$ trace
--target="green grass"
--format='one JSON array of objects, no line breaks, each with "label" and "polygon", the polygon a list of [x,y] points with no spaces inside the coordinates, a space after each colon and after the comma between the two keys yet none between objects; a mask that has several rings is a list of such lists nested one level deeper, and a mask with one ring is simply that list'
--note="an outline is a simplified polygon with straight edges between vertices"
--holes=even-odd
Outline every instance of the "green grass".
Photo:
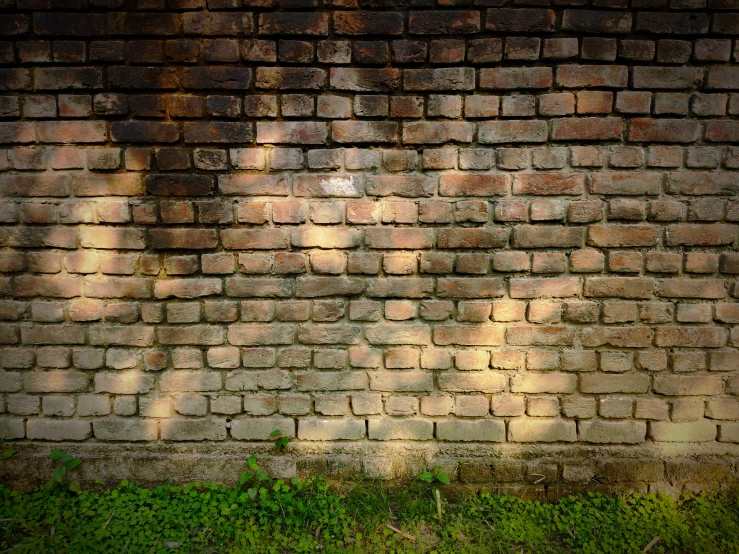
[{"label": "green grass", "polygon": [[[118,488],[74,492],[63,486],[20,494],[0,486],[0,552],[27,553],[108,553],[211,552],[216,553],[353,552],[390,553],[409,552],[442,553],[639,553],[656,535],[661,538],[648,552],[653,553],[739,554],[739,501],[725,496],[701,496],[676,501],[657,495],[606,496],[597,494],[568,498],[553,504],[485,494],[464,499],[452,505],[442,500],[443,519],[438,519],[433,485],[419,482],[401,487],[366,481],[334,488],[319,479],[302,482],[262,481],[251,495],[245,490],[198,483],[182,487],[164,486],[149,490],[124,482]],[[406,537],[386,527],[388,523],[404,533]]]}]

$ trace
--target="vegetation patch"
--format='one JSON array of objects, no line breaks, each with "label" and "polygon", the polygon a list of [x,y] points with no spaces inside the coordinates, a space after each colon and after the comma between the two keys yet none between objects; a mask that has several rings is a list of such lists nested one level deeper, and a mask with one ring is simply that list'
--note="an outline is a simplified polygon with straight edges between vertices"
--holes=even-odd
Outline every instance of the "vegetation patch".
[{"label": "vegetation patch", "polygon": [[116,489],[83,490],[66,476],[79,464],[71,457],[55,451],[53,456],[65,471],[57,470],[45,489],[18,493],[0,485],[0,552],[27,553],[270,553],[470,553],[677,553],[724,554],[739,553],[739,502],[730,496],[697,496],[676,501],[660,495],[638,494],[611,497],[598,494],[567,498],[554,503],[521,500],[515,497],[484,494],[467,497],[451,505],[439,490],[448,478],[438,468],[423,474],[411,485],[391,485],[377,481],[362,481],[331,486],[321,479],[271,480],[252,457],[235,488],[203,483],[145,489],[124,481]]}]

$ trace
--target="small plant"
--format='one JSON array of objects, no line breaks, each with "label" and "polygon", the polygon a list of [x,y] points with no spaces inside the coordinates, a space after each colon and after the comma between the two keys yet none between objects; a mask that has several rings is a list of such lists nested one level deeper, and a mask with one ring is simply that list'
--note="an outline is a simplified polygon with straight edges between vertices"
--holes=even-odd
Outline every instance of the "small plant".
[{"label": "small plant", "polygon": [[4,460],[11,457],[18,451],[14,450],[10,449],[11,450],[5,450],[1,452],[0,453],[0,459]]},{"label": "small plant", "polygon": [[436,482],[444,484],[449,484],[450,482],[448,475],[437,465],[430,471],[424,472],[417,476],[417,480],[429,483],[434,483]]},{"label": "small plant", "polygon": [[283,436],[281,430],[277,429],[270,433],[270,437],[275,439],[274,445],[277,452],[281,452],[282,450],[286,449],[289,443],[289,437]]},{"label": "small plant", "polygon": [[82,461],[67,453],[56,449],[52,449],[50,455],[51,459],[61,464],[53,470],[52,476],[51,480],[47,483],[46,488],[49,489],[59,486],[67,486],[71,491],[79,492],[80,488],[78,481],[67,482],[67,473],[80,465]]},{"label": "small plant", "polygon": [[246,462],[247,470],[241,473],[238,481],[239,487],[243,487],[245,485],[251,485],[247,489],[247,494],[253,501],[261,491],[266,491],[266,489],[260,485],[270,480],[265,471],[261,470],[256,462],[255,456],[251,455]]}]

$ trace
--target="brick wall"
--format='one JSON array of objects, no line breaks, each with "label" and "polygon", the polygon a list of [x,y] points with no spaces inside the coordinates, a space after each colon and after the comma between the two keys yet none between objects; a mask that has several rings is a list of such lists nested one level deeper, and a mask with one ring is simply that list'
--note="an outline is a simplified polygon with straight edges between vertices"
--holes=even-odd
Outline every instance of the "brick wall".
[{"label": "brick wall", "polygon": [[[124,440],[128,452],[155,453],[164,463],[177,452],[185,458],[266,449],[273,429],[293,438],[293,451],[325,464],[347,459],[354,470],[396,475],[442,460],[465,482],[506,481],[506,469],[490,474],[492,456],[518,468],[508,479],[586,484],[605,472],[612,482],[691,483],[723,482],[734,471],[739,446],[739,254],[736,250],[739,215],[739,2],[729,0],[600,0],[584,1],[428,0],[243,0],[75,0],[1,0],[0,5],[0,320],[0,434],[33,457],[57,440],[104,458]],[[701,455],[700,475],[674,469]],[[187,478],[175,463],[169,479]]]}]

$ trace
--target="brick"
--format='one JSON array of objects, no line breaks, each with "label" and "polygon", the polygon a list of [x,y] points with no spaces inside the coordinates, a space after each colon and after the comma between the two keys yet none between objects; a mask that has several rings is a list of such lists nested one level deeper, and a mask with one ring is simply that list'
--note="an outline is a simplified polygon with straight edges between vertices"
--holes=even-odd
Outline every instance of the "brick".
[{"label": "brick", "polygon": [[236,173],[229,175],[218,175],[218,185],[220,192],[226,195],[251,196],[261,196],[265,195],[282,196],[287,196],[289,192],[289,183],[286,177],[279,175],[260,175],[244,173]]},{"label": "brick", "polygon": [[468,143],[472,142],[474,129],[472,124],[463,122],[408,122],[403,124],[403,142],[407,144],[442,144],[448,142],[455,142]]},{"label": "brick", "polygon": [[502,196],[506,195],[509,188],[509,178],[505,175],[449,174],[442,174],[439,183],[439,196]]},{"label": "brick", "polygon": [[622,393],[647,393],[649,386],[649,375],[629,374],[618,375],[593,373],[593,374],[580,374],[580,388],[581,392],[599,394]]},{"label": "brick", "polygon": [[433,422],[428,420],[411,418],[400,420],[370,419],[368,423],[368,438],[371,440],[429,440],[433,438]]},{"label": "brick", "polygon": [[299,90],[317,90],[322,88],[326,80],[326,73],[324,70],[315,68],[303,68],[289,67],[281,68],[259,67],[256,73],[256,87],[262,89]]},{"label": "brick", "polygon": [[485,89],[502,89],[506,90],[519,89],[547,89],[551,87],[553,79],[551,68],[539,67],[541,68],[484,68],[480,70],[480,88]]},{"label": "brick", "polygon": [[315,122],[257,122],[257,143],[262,144],[321,144],[325,143],[328,137],[328,131],[325,123]]},{"label": "brick", "polygon": [[600,11],[579,9],[571,10],[569,9],[564,11],[562,26],[563,29],[570,31],[590,33],[627,33],[631,32],[632,18],[631,12]]},{"label": "brick", "polygon": [[697,122],[691,121],[672,119],[663,119],[655,120],[636,118],[630,121],[628,140],[634,142],[642,142],[689,143],[697,140],[699,132],[699,126]]},{"label": "brick", "polygon": [[533,120],[506,120],[502,121],[490,121],[479,124],[478,141],[484,144],[515,143],[536,143],[545,142],[547,138],[547,125],[545,121]]},{"label": "brick", "polygon": [[61,441],[70,440],[79,441],[87,439],[92,436],[92,427],[90,421],[78,420],[56,420],[48,418],[42,419],[29,419],[26,426],[26,437],[32,440],[36,439],[38,440]]},{"label": "brick", "polygon": [[333,140],[339,143],[391,143],[398,141],[398,124],[394,122],[352,121],[335,121],[332,126],[332,136]]},{"label": "brick", "polygon": [[400,85],[400,73],[398,69],[354,68],[342,68],[338,67],[330,69],[330,85],[332,89],[362,92],[392,92],[398,90]]},{"label": "brick", "polygon": [[670,246],[716,246],[732,244],[734,242],[735,230],[734,226],[722,224],[677,224],[666,227],[665,243]]},{"label": "brick", "polygon": [[582,421],[578,423],[580,438],[586,442],[597,443],[601,443],[631,444],[644,442],[646,437],[646,423],[638,421],[614,421],[590,420],[588,421]]},{"label": "brick", "polygon": [[567,88],[626,88],[628,79],[628,70],[626,66],[614,65],[561,65],[557,67],[555,80],[558,85]]},{"label": "brick", "polygon": [[474,89],[475,74],[474,69],[470,68],[462,67],[458,68],[422,69],[408,69],[404,71],[403,84],[404,90],[409,91],[462,91]]},{"label": "brick", "polygon": [[582,229],[550,226],[539,226],[521,225],[513,229],[512,245],[516,248],[539,248],[552,247],[557,248],[578,247],[582,244],[583,236]]},{"label": "brick", "polygon": [[404,27],[404,15],[399,12],[374,12],[370,13],[354,12],[342,12],[336,11],[333,16],[335,32],[340,35],[348,35],[352,36],[381,34],[384,35],[402,35]]},{"label": "brick", "polygon": [[513,182],[513,193],[517,195],[580,195],[584,193],[584,175],[580,173],[524,173],[515,176]]},{"label": "brick", "polygon": [[560,119],[554,121],[552,127],[551,136],[552,140],[582,140],[587,141],[620,139],[622,134],[623,122],[620,118],[607,117],[605,118],[590,118]]},{"label": "brick", "polygon": [[660,34],[679,34],[683,35],[692,34],[702,34],[708,31],[708,16],[704,14],[674,13],[664,14],[657,12],[641,12],[637,15],[636,28],[637,31],[645,31]]},{"label": "brick", "polygon": [[654,280],[644,278],[612,277],[593,278],[586,278],[584,293],[585,297],[609,297],[647,299],[651,298],[654,285]]},{"label": "brick", "polygon": [[715,441],[717,433],[717,428],[715,424],[706,420],[702,420],[694,422],[677,423],[659,422],[654,422],[650,423],[650,434],[653,440],[659,442],[698,442]]},{"label": "brick", "polygon": [[185,419],[171,418],[161,422],[161,440],[183,441],[225,440],[227,436],[226,420],[222,419]]},{"label": "brick", "polygon": [[289,35],[294,34],[320,36],[324,36],[328,35],[328,28],[329,18],[327,13],[295,12],[287,12],[283,13],[268,13],[260,14],[259,21],[259,35]]},{"label": "brick", "polygon": [[533,8],[518,8],[514,9],[498,8],[487,9],[486,24],[485,29],[498,32],[552,32],[555,28],[555,14],[553,10]]},{"label": "brick", "polygon": [[588,246],[611,248],[616,247],[628,247],[653,246],[657,244],[659,233],[659,228],[648,225],[590,225],[588,232]]},{"label": "brick", "polygon": [[346,418],[336,419],[324,419],[313,418],[300,420],[298,424],[298,436],[299,440],[318,441],[341,440],[359,440],[365,437],[365,425],[364,420],[350,419]]},{"label": "brick", "polygon": [[437,439],[444,441],[464,442],[473,441],[498,442],[504,442],[505,438],[505,427],[502,421],[492,420],[462,421],[458,420],[449,420],[437,422]]},{"label": "brick", "polygon": [[558,419],[550,419],[542,420],[534,418],[526,418],[524,419],[514,419],[509,423],[508,434],[508,440],[512,442],[573,442],[577,440],[576,425],[574,421],[569,421]]},{"label": "brick", "polygon": [[693,67],[648,67],[634,67],[633,72],[634,88],[641,89],[691,89],[702,84],[704,72],[701,68]]},{"label": "brick", "polygon": [[499,248],[505,246],[508,236],[507,230],[502,228],[492,229],[475,229],[445,228],[439,230],[437,248]]}]

